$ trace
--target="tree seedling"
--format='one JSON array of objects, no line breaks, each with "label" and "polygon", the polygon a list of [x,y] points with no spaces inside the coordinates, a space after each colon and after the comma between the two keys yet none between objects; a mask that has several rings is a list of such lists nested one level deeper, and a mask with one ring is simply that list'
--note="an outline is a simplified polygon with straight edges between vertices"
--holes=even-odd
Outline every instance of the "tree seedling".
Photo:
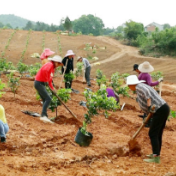
[{"label": "tree seedling", "polygon": [[1,92],[1,90],[2,90],[6,87],[4,83],[3,84],[0,78],[0,98],[2,95],[3,94],[6,92]]},{"label": "tree seedling", "polygon": [[77,69],[75,73],[76,79],[78,79],[76,78],[82,75],[83,63],[82,62],[78,62],[76,65]]},{"label": "tree seedling", "polygon": [[15,96],[16,93],[18,88],[19,88],[20,84],[19,82],[20,78],[15,78],[13,73],[12,72],[7,76],[8,78],[8,85],[13,93],[14,93],[14,98]]},{"label": "tree seedling", "polygon": [[85,120],[83,122],[83,126],[81,128],[81,132],[86,135],[88,135],[87,129],[87,125],[91,123],[92,122],[92,118],[96,115],[100,115],[98,114],[103,111],[103,116],[104,114],[105,118],[108,118],[109,115],[108,110],[110,110],[114,111],[120,107],[117,103],[114,97],[107,97],[106,87],[104,87],[102,86],[98,91],[94,93],[91,91],[89,89],[84,91],[84,95],[86,99],[87,103],[86,102],[87,109],[87,113],[85,114],[84,115]]}]

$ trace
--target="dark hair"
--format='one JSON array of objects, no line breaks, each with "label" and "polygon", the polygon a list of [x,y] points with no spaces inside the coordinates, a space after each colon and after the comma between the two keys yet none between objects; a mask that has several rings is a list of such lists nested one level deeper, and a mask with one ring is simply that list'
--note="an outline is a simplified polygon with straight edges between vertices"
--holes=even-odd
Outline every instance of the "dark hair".
[{"label": "dark hair", "polygon": [[134,64],[133,67],[133,71],[137,70],[138,68],[138,64]]}]

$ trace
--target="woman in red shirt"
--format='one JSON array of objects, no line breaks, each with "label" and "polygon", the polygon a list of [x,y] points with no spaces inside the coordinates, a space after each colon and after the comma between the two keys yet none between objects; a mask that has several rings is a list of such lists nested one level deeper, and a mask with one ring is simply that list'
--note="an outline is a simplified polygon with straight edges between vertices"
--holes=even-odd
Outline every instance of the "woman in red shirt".
[{"label": "woman in red shirt", "polygon": [[52,78],[54,74],[55,68],[60,67],[58,66],[63,66],[62,62],[62,58],[59,56],[55,56],[52,58],[48,58],[49,61],[51,61],[47,63],[42,66],[36,75],[35,79],[34,86],[38,92],[40,96],[41,97],[43,102],[43,106],[41,116],[41,121],[42,119],[44,120],[48,118],[47,111],[47,109],[51,101],[51,98],[48,93],[45,87],[46,84],[49,84],[49,86],[54,92],[55,90],[52,84]]}]

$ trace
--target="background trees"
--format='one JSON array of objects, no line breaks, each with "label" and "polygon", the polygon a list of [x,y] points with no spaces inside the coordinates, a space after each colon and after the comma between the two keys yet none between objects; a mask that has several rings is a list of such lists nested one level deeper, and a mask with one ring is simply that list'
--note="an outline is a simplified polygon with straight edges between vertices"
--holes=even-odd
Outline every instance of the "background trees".
[{"label": "background trees", "polygon": [[94,36],[101,35],[103,33],[103,29],[104,25],[103,21],[99,18],[89,14],[90,15],[83,15],[78,19],[73,22],[73,28],[76,33],[81,32],[86,35],[91,34],[96,35]]}]

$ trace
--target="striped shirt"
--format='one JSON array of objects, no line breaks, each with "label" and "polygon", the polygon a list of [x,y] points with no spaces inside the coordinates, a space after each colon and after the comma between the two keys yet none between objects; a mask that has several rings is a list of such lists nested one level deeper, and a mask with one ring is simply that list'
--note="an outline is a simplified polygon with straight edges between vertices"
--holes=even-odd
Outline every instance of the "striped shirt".
[{"label": "striped shirt", "polygon": [[137,100],[140,107],[145,113],[149,113],[148,111],[147,100],[150,99],[151,99],[151,106],[154,105],[155,105],[155,112],[164,104],[166,103],[152,87],[147,85],[143,83],[140,83],[136,85]]},{"label": "striped shirt", "polygon": [[89,61],[85,58],[82,58],[83,63],[85,68],[89,67],[90,65]]}]

